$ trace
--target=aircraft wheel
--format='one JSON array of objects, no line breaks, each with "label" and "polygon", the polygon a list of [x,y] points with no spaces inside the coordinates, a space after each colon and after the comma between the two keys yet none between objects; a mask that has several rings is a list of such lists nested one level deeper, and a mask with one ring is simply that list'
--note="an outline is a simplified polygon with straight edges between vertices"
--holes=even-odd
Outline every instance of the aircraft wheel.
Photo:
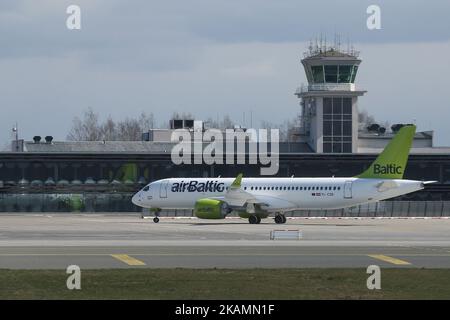
[{"label": "aircraft wheel", "polygon": [[158,223],[159,222],[159,218],[158,217],[154,217],[153,219],[154,223]]},{"label": "aircraft wheel", "polygon": [[261,220],[261,217],[257,216],[257,224],[260,224]]},{"label": "aircraft wheel", "polygon": [[286,219],[285,215],[281,215],[282,217],[282,223],[286,223],[287,221],[287,217]]},{"label": "aircraft wheel", "polygon": [[279,214],[277,214],[274,219],[276,224],[280,224],[284,223],[283,216]]},{"label": "aircraft wheel", "polygon": [[258,217],[253,215],[252,215],[247,219],[249,219],[249,223],[251,224],[255,224],[259,223],[258,221]]}]

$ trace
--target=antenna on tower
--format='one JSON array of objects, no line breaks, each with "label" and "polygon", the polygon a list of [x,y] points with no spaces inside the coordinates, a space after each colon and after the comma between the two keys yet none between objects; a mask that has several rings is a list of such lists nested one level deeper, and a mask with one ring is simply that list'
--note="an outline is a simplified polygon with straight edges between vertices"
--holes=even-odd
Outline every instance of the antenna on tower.
[{"label": "antenna on tower", "polygon": [[351,52],[350,51],[350,40],[347,36],[347,53]]},{"label": "antenna on tower", "polygon": [[338,34],[338,51],[341,51],[341,36],[342,35]]},{"label": "antenna on tower", "polygon": [[323,42],[322,32],[320,35],[320,43],[319,44],[320,48],[320,52],[322,52]]}]

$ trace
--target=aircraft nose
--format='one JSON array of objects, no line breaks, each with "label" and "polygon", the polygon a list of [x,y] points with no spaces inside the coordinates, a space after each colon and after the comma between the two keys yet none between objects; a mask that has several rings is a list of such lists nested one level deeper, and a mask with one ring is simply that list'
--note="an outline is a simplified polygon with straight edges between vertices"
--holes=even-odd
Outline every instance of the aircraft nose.
[{"label": "aircraft nose", "polygon": [[138,193],[137,193],[133,196],[131,200],[133,201],[131,202],[137,206],[141,206],[141,195],[139,191]]}]

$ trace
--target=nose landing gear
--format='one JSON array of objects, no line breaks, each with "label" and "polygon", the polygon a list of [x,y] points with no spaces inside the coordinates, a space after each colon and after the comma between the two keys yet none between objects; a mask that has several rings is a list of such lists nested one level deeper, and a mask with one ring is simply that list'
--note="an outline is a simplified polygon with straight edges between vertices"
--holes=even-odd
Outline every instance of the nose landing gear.
[{"label": "nose landing gear", "polygon": [[156,223],[160,222],[159,221],[159,214],[161,210],[160,209],[156,209],[154,212],[155,217],[153,218],[153,222]]}]

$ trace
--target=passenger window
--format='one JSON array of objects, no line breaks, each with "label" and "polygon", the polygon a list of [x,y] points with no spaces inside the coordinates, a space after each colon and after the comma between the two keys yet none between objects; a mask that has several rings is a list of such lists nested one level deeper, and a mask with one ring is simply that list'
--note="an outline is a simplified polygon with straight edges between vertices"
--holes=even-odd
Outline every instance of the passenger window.
[{"label": "passenger window", "polygon": [[144,191],[148,191],[150,187],[148,185],[144,187],[143,190]]}]

